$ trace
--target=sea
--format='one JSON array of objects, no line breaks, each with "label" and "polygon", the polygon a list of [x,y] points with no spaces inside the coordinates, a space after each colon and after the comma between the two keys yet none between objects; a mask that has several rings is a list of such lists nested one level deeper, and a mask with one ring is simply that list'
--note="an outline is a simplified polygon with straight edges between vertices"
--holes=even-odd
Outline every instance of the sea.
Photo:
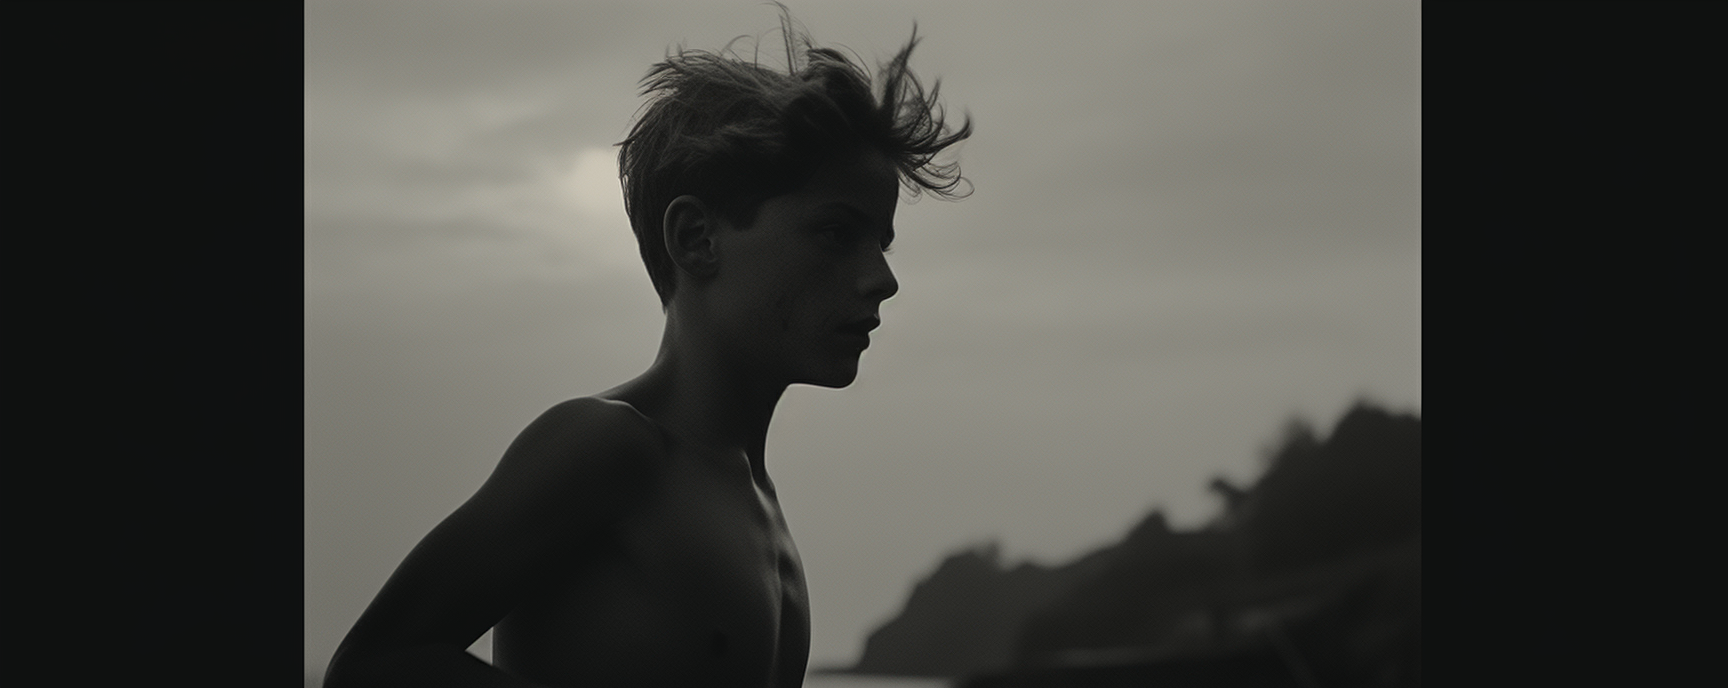
[{"label": "sea", "polygon": [[914,678],[837,674],[812,674],[805,676],[804,688],[947,688],[953,684],[949,679],[929,678]]},{"label": "sea", "polygon": [[[813,673],[807,675],[803,684],[805,688],[949,688],[951,682],[947,679],[913,678],[835,674],[819,674]],[[321,675],[307,674],[304,688],[320,688],[322,681]]]}]

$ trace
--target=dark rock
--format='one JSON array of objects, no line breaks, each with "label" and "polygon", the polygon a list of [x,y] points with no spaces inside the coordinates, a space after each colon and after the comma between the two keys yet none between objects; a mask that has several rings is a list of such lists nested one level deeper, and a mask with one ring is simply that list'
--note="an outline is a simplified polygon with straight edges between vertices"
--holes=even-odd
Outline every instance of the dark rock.
[{"label": "dark rock", "polygon": [[1264,475],[1247,491],[1217,479],[1212,486],[1228,505],[1218,522],[1198,532],[1172,532],[1162,513],[1153,511],[1120,541],[1063,566],[1001,566],[994,545],[953,554],[914,589],[903,612],[871,635],[854,673],[978,677],[970,686],[1237,685],[1415,686],[1420,665],[1421,420],[1357,403],[1322,442],[1300,421],[1288,425]]}]

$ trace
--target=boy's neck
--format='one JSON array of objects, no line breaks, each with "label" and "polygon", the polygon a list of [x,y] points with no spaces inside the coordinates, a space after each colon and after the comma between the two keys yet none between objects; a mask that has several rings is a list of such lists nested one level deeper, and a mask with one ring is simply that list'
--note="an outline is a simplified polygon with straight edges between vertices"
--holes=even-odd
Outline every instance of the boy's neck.
[{"label": "boy's neck", "polygon": [[656,359],[645,373],[607,393],[627,402],[677,436],[724,452],[737,451],[745,454],[759,480],[764,476],[763,455],[767,431],[775,409],[787,384],[751,378],[744,369],[722,359],[715,349],[686,332],[681,332],[674,318],[669,316]]}]

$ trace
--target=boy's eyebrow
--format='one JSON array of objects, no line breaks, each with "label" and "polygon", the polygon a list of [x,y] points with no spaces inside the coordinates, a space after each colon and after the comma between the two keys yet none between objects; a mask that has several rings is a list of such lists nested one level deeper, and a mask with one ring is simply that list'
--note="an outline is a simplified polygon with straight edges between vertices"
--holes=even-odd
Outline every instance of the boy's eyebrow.
[{"label": "boy's eyebrow", "polygon": [[[874,222],[874,218],[868,213],[847,202],[839,200],[831,200],[817,206],[817,212],[827,212],[837,210],[845,212],[868,224]],[[885,230],[883,245],[886,246],[892,243],[895,237],[894,227],[890,225]]]},{"label": "boy's eyebrow", "polygon": [[866,212],[844,201],[837,200],[833,200],[821,204],[816,208],[819,211],[842,210],[857,217],[857,218],[868,222],[874,219]]}]

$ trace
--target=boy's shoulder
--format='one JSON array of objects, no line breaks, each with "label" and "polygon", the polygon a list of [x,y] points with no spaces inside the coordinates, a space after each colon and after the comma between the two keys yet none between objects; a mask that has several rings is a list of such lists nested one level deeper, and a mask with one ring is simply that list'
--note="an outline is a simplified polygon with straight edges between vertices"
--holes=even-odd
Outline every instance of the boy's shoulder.
[{"label": "boy's shoulder", "polygon": [[660,427],[627,403],[594,397],[582,397],[561,402],[546,410],[523,430],[505,453],[495,474],[508,476],[511,480],[582,486],[606,485],[613,489],[648,479],[667,456],[667,442]]},{"label": "boy's shoulder", "polygon": [[638,411],[634,406],[622,401],[590,396],[571,399],[556,404],[541,414],[524,432],[548,433],[566,440],[587,444],[600,443],[618,445],[622,448],[646,449],[664,443],[664,437],[658,425]]}]

